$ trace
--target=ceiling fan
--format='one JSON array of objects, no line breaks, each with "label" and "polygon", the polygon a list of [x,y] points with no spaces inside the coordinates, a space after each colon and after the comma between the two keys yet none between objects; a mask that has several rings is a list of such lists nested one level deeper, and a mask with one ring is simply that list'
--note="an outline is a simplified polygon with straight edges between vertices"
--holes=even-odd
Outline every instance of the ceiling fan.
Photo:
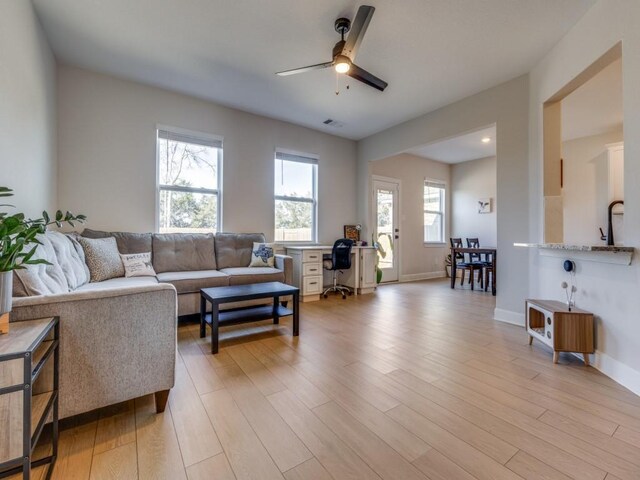
[{"label": "ceiling fan", "polygon": [[[335,22],[335,29],[341,36],[341,40],[334,45],[332,55],[332,61],[284,71],[277,72],[277,75],[286,76],[330,67],[334,67],[336,72],[345,74],[383,92],[389,84],[353,63],[368,26],[375,10],[373,6],[362,5],[359,8],[353,23],[348,18],[338,18]],[[351,32],[346,40],[345,39],[345,34]]]}]

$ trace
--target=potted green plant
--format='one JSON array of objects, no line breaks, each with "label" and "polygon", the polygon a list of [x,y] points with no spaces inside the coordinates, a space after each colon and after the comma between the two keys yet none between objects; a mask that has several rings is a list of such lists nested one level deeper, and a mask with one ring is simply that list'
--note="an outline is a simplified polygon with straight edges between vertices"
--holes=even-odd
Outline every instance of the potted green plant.
[{"label": "potted green plant", "polygon": [[[40,234],[44,234],[48,226],[54,224],[60,228],[64,223],[74,226],[74,222],[83,223],[87,217],[83,215],[76,215],[58,210],[52,219],[46,211],[42,211],[42,218],[34,219],[26,218],[23,213],[10,214],[5,211],[0,211],[0,316],[11,311],[12,299],[13,271],[26,268],[27,265],[44,264],[50,264],[46,260],[33,258],[41,242],[36,238]],[[0,197],[9,197],[13,195],[13,190],[7,187],[0,187]],[[15,208],[11,204],[0,204],[4,208]]]},{"label": "potted green plant", "polygon": [[451,254],[448,254],[445,258],[445,267],[447,279],[451,277],[451,266],[452,262],[451,258]]}]

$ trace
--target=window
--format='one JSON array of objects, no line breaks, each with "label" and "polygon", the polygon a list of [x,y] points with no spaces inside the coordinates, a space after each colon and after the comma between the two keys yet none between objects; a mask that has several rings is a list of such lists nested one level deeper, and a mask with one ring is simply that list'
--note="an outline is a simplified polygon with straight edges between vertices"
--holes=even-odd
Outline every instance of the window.
[{"label": "window", "polygon": [[424,243],[444,243],[444,224],[445,202],[445,184],[438,181],[425,180],[424,185]]},{"label": "window", "polygon": [[293,154],[277,151],[275,157],[275,241],[316,241],[317,207],[317,158],[297,154]]},{"label": "window", "polygon": [[157,135],[158,181],[158,228],[160,233],[191,232],[217,232],[220,226],[220,196],[222,140],[207,135],[187,132],[180,130],[160,128]]}]

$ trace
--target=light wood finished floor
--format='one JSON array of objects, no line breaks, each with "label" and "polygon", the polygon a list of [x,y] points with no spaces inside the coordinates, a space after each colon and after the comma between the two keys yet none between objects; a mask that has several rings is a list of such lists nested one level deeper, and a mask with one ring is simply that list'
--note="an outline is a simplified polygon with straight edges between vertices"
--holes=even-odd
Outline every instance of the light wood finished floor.
[{"label": "light wood finished floor", "polygon": [[196,324],[179,326],[177,380],[165,414],[155,415],[151,395],[68,421],[61,435],[60,457],[53,479],[284,479],[288,480],[361,479],[501,480],[520,479],[640,480],[640,398],[571,356],[562,354],[559,365],[552,364],[550,351],[536,343],[530,348],[524,329],[492,321],[494,298],[488,293],[450,288],[441,280],[384,286],[374,295],[330,299],[302,305],[301,337],[290,337],[290,323],[246,325],[224,331],[219,355],[210,355],[207,340],[199,340]]}]

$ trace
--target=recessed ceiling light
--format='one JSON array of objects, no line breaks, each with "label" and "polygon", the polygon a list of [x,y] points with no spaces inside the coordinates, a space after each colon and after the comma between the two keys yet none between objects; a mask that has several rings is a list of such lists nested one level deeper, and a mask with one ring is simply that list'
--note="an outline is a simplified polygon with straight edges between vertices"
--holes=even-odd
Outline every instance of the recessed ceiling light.
[{"label": "recessed ceiling light", "polygon": [[484,137],[481,139],[482,143],[489,143],[491,140],[491,138],[489,137]]}]

